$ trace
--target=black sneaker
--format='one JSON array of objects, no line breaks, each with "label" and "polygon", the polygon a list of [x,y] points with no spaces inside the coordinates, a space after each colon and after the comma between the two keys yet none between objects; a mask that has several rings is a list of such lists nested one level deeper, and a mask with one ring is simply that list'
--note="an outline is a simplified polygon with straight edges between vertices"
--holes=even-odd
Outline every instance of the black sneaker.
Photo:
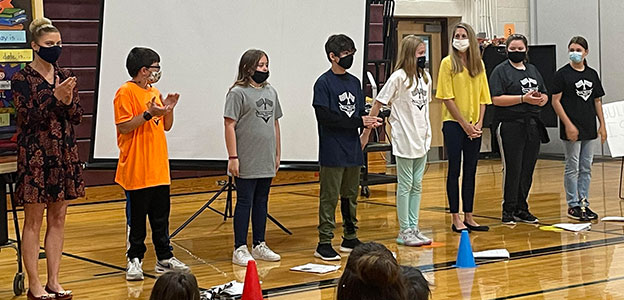
[{"label": "black sneaker", "polygon": [[512,214],[506,211],[503,211],[502,214],[502,223],[508,225],[515,225],[516,223],[514,218]]},{"label": "black sneaker", "polygon": [[317,248],[314,254],[315,257],[320,258],[323,260],[327,261],[331,261],[340,260],[341,256],[335,251],[331,245],[332,244],[318,244]]},{"label": "black sneaker", "polygon": [[513,216],[516,221],[525,223],[534,224],[539,222],[537,218],[529,212],[527,211],[517,211]]},{"label": "black sneaker", "polygon": [[593,220],[599,219],[598,218],[598,214],[597,214],[590,209],[589,207],[585,207],[585,209],[588,219]]},{"label": "black sneaker", "polygon": [[340,247],[340,251],[343,252],[349,253],[352,252],[355,247],[361,244],[360,240],[356,238],[354,239],[349,239],[351,240],[343,239],[343,241]]},{"label": "black sneaker", "polygon": [[583,212],[581,208],[581,207],[576,206],[578,207],[570,207],[567,212],[567,216],[572,219],[583,221],[589,221],[589,216],[588,218],[587,212]]}]

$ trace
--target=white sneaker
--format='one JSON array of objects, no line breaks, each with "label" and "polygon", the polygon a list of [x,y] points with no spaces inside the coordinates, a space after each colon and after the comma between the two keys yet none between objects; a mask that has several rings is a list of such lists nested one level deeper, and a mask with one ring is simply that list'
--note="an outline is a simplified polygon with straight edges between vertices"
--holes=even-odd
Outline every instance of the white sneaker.
[{"label": "white sneaker", "polygon": [[237,265],[243,266],[247,266],[249,260],[250,261],[255,261],[254,259],[249,252],[247,247],[248,246],[244,245],[236,249],[233,253],[232,262]]},{"label": "white sneaker", "polygon": [[157,261],[156,265],[155,266],[155,271],[158,273],[164,273],[170,271],[174,271],[189,272],[190,268],[185,264],[174,257],[172,257],[169,259],[161,260]]},{"label": "white sneaker", "polygon": [[396,240],[398,244],[408,246],[421,246],[423,243],[420,239],[416,238],[412,229],[410,228],[409,228],[402,231],[400,231],[398,236]]},{"label": "white sneaker", "polygon": [[432,239],[431,239],[427,237],[419,231],[420,230],[415,228],[413,229],[412,230],[412,234],[415,238],[419,239],[422,243],[422,245],[429,245],[432,243]]},{"label": "white sneaker", "polygon": [[258,245],[252,248],[252,254],[253,258],[261,260],[269,261],[273,262],[278,261],[280,261],[281,257],[281,256],[272,251],[266,244],[265,242],[262,242]]},{"label": "white sneaker", "polygon": [[144,278],[142,267],[142,263],[138,258],[134,258],[130,260],[129,260],[127,264],[126,275],[126,280],[130,281],[134,281],[143,280]]}]

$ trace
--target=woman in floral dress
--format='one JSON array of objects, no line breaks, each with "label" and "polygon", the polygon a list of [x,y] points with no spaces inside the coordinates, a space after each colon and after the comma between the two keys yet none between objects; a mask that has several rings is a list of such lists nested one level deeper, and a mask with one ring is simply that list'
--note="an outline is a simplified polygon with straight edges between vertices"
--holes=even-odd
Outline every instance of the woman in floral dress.
[{"label": "woman in floral dress", "polygon": [[[84,182],[82,178],[82,165],[79,159],[75,135],[73,126],[80,123],[83,111],[80,105],[76,83],[76,79],[69,70],[59,68],[56,63],[61,52],[61,38],[60,33],[47,18],[35,19],[30,26],[32,37],[31,46],[35,53],[33,62],[12,76],[12,90],[17,112],[17,140],[18,148],[16,193],[18,204],[24,206],[25,216],[22,241],[22,253],[29,284],[28,299],[72,299],[71,291],[64,290],[60,285],[58,277],[64,238],[64,226],[68,200],[84,196]],[[47,283],[43,288],[38,276],[38,260],[40,244],[40,230],[44,212],[47,207],[46,221],[45,249],[47,264]]]}]

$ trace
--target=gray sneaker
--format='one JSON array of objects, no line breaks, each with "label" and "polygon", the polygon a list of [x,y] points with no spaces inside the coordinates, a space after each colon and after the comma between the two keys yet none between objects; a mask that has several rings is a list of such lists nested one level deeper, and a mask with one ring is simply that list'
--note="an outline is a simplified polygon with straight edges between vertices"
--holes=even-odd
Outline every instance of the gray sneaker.
[{"label": "gray sneaker", "polygon": [[414,235],[413,230],[414,229],[409,228],[402,231],[400,231],[396,240],[398,244],[408,246],[419,246],[423,245],[423,242]]},{"label": "gray sneaker", "polygon": [[157,261],[156,265],[155,266],[155,271],[160,274],[170,271],[190,272],[190,268],[185,264],[174,257],[170,257],[172,258]]},{"label": "gray sneaker", "polygon": [[431,239],[427,237],[421,232],[420,233],[419,229],[413,229],[412,232],[413,236],[419,240],[422,241],[422,245],[429,245],[432,243],[432,239]]}]

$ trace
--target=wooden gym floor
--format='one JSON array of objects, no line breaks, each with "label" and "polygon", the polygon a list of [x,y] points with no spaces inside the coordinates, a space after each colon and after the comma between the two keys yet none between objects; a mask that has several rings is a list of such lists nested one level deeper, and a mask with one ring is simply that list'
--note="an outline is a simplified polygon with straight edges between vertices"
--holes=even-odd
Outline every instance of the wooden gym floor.
[{"label": "wooden gym floor", "polygon": [[[446,163],[430,163],[424,177],[420,219],[420,229],[436,242],[431,246],[414,248],[398,246],[395,242],[398,227],[394,203],[396,184],[371,186],[371,198],[361,198],[358,210],[360,240],[381,242],[395,252],[400,264],[420,267],[432,284],[433,299],[624,299],[624,227],[618,224],[595,222],[589,232],[576,233],[550,231],[535,225],[522,224],[507,226],[500,224],[501,183],[501,160],[480,160],[478,170],[475,211],[479,223],[491,226],[490,232],[470,234],[473,251],[507,248],[512,258],[505,261],[480,261],[475,269],[457,269],[452,266],[456,258],[459,235],[450,231],[450,215],[446,211],[445,181]],[[68,211],[61,271],[61,282],[65,288],[73,290],[77,299],[148,299],[155,280],[153,248],[148,234],[146,257],[144,261],[145,280],[141,282],[126,282],[123,272],[125,268],[125,206],[123,191],[117,186],[89,187],[86,198],[73,201]],[[282,261],[276,263],[258,262],[258,270],[263,288],[269,299],[334,299],[336,277],[341,276],[341,271],[323,275],[291,272],[288,268],[311,262],[322,263],[312,256],[317,243],[318,201],[319,186],[315,172],[281,171],[274,182],[269,203],[269,212],[294,233],[291,237],[269,222],[267,229],[267,244],[282,256]],[[236,279],[242,281],[245,275],[245,268],[231,265],[233,245],[232,220],[225,221],[212,211],[207,210],[172,240],[175,256],[190,265],[202,289]],[[540,159],[537,165],[530,197],[531,210],[544,226],[568,221],[563,186],[563,161]],[[591,207],[601,216],[622,216],[622,204],[618,197],[620,162],[614,159],[594,162],[590,195]],[[218,187],[215,182],[225,177],[177,180],[172,186],[172,204],[170,227],[172,232],[207,201]],[[26,299],[25,295],[13,297],[12,282],[16,270],[15,251],[4,247],[0,253],[0,299]],[[380,158],[373,158],[376,171],[383,171],[385,167]],[[215,202],[214,208],[223,211],[225,200],[224,195]],[[340,245],[341,229],[339,223],[333,245]],[[45,283],[45,260],[41,258],[39,268]],[[9,215],[9,235],[14,238],[11,215]],[[21,225],[23,216],[21,210],[19,214]],[[346,255],[340,263],[344,266]]]}]

